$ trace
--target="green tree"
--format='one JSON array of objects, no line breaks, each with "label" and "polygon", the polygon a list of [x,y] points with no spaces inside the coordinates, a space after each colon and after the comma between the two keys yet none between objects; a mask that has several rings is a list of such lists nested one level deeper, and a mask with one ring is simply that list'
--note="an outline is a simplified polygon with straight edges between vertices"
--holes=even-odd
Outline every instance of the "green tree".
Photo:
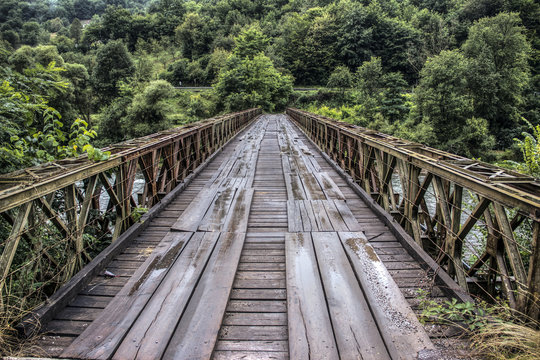
[{"label": "green tree", "polygon": [[60,55],[56,46],[52,45],[39,45],[33,49],[34,57],[35,61],[41,65],[46,66],[50,63],[54,61],[58,67],[62,67],[64,63],[63,59]]},{"label": "green tree", "polygon": [[259,27],[252,26],[238,35],[235,39],[235,47],[234,54],[241,58],[247,57],[252,58],[257,55],[264,52],[269,42],[269,40],[262,32]]},{"label": "green tree", "polygon": [[383,78],[384,88],[382,92],[381,105],[381,112],[384,117],[392,123],[404,120],[405,117],[409,110],[403,95],[407,87],[407,83],[401,73],[397,72],[392,72],[384,75]]},{"label": "green tree", "polygon": [[520,113],[524,100],[524,92],[529,84],[530,78],[529,60],[530,46],[526,38],[519,16],[514,13],[501,13],[494,17],[481,19],[471,27],[468,38],[463,47],[464,54],[469,60],[470,66],[466,75],[469,80],[469,88],[474,100],[475,115],[488,120],[491,130],[498,138],[500,148],[509,144],[509,140],[504,132],[514,128],[520,117]]},{"label": "green tree", "polygon": [[27,22],[23,24],[21,35],[21,40],[23,44],[34,46],[38,44],[40,35],[40,31],[41,31],[39,23],[38,23],[34,21],[32,22]]},{"label": "green tree", "polygon": [[89,129],[88,123],[78,119],[69,127],[63,124],[61,114],[49,104],[49,99],[66,90],[69,85],[59,75],[63,70],[52,63],[46,67],[37,64],[35,68],[25,69],[24,75],[7,69],[0,69],[4,81],[0,86],[0,172],[8,172],[24,167],[61,158],[76,156],[86,151],[92,159],[102,159],[107,155],[95,149],[90,143],[97,133]]},{"label": "green tree", "polygon": [[127,138],[139,137],[170,128],[172,125],[168,115],[170,112],[170,107],[167,103],[167,100],[174,96],[174,89],[171,84],[163,80],[157,80],[148,84],[142,93],[138,94],[134,97],[125,117],[122,128]]},{"label": "green tree", "polygon": [[118,95],[119,82],[124,81],[131,77],[135,69],[131,56],[128,52],[126,47],[121,40],[116,40],[108,43],[100,48],[96,55],[96,64],[92,74],[92,83],[96,94],[99,98],[107,103]]},{"label": "green tree", "polygon": [[70,38],[74,40],[77,44],[80,42],[83,28],[81,23],[79,19],[75,18],[71,24],[70,27],[69,32]]},{"label": "green tree", "polygon": [[212,53],[209,58],[208,63],[205,70],[206,72],[206,77],[208,81],[212,83],[216,80],[220,70],[224,67],[226,63],[228,58],[231,54],[230,52],[220,48],[216,48]]},{"label": "green tree", "polygon": [[9,59],[9,63],[14,67],[16,71],[21,72],[26,68],[33,67],[35,65],[34,54],[34,49],[28,45],[24,45],[17,49],[14,53],[10,55]]},{"label": "green tree", "polygon": [[353,76],[350,71],[346,66],[337,66],[331,74],[327,83],[327,87],[332,88],[338,88],[343,94],[345,91],[345,89],[350,88],[353,84]]},{"label": "green tree", "polygon": [[176,39],[182,49],[183,56],[189,59],[194,60],[208,52],[211,41],[211,33],[208,27],[209,19],[202,16],[196,12],[191,12],[186,14],[183,23],[176,28]]},{"label": "green tree", "polygon": [[259,54],[252,58],[247,57],[242,59],[234,55],[230,56],[224,68],[220,73],[216,84],[214,88],[222,107],[229,111],[235,111],[260,106],[266,110],[271,111],[283,109],[287,103],[292,90],[292,78],[286,75],[282,75],[275,69],[271,60],[263,54]]},{"label": "green tree", "polygon": [[444,143],[448,139],[455,138],[459,135],[468,118],[473,117],[473,99],[469,94],[467,80],[469,69],[469,62],[458,49],[451,51],[443,51],[437,56],[428,59],[420,74],[420,80],[415,92],[415,98],[418,112],[422,120],[431,124],[440,143]]}]

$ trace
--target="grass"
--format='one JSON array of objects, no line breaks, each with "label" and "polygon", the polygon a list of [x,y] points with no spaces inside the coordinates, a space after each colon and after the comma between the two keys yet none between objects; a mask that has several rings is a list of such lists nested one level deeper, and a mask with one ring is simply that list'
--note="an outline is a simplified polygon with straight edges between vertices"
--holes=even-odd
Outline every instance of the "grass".
[{"label": "grass", "polygon": [[464,335],[469,338],[473,354],[481,358],[499,360],[507,359],[526,360],[540,359],[540,322],[514,310],[500,300],[495,304],[488,304],[484,302],[474,303],[460,303],[453,299],[440,303],[430,299],[425,291],[419,291],[418,296],[422,310],[420,319],[422,323],[433,323],[451,326],[461,329]]},{"label": "grass", "polygon": [[504,359],[527,360],[540,359],[540,331],[526,325],[507,322],[496,322],[488,324],[471,336],[472,346],[475,353],[485,358],[500,360]]}]

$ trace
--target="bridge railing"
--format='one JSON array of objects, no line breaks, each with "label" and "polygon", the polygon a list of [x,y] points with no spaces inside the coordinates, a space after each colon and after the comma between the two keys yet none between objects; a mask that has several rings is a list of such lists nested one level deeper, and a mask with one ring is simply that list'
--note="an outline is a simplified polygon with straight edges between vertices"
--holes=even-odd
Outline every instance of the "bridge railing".
[{"label": "bridge railing", "polygon": [[477,287],[493,298],[503,293],[513,308],[525,311],[533,317],[538,319],[540,294],[540,183],[532,177],[506,170],[475,160],[469,159],[391,136],[296,109],[288,108],[287,113],[316,145],[330,157],[337,165],[347,172],[356,183],[403,227],[416,242],[466,290]]},{"label": "bridge railing", "polygon": [[183,181],[194,170],[261,113],[261,109],[252,109],[222,116],[116,144],[104,149],[112,153],[108,160],[97,162],[90,161],[86,156],[49,163],[0,176],[0,313],[14,309],[28,309],[38,304],[68,280],[105,247],[116,239],[141,217],[143,213],[157,203]]}]

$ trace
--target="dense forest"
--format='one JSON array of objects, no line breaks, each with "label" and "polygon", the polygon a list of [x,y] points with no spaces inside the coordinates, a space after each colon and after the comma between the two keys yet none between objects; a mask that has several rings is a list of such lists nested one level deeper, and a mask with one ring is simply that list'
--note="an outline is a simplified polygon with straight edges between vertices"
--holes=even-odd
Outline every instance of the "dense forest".
[{"label": "dense forest", "polygon": [[[534,0],[205,0],[195,1],[173,0],[3,0],[0,4],[0,163],[2,172],[85,152],[96,161],[107,156],[98,147],[222,113],[257,106],[271,112],[294,106],[471,157],[480,157],[486,161],[519,160],[525,155],[525,164],[505,162],[540,177],[540,138],[539,39],[540,5]],[[211,90],[200,92],[187,91],[184,86],[212,86]],[[295,92],[292,86],[313,87],[311,92]]]}]

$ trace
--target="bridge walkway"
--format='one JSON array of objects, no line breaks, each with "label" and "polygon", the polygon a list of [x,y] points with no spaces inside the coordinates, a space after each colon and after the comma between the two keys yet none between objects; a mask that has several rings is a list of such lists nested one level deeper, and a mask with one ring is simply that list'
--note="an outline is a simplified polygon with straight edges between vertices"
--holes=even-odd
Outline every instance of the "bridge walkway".
[{"label": "bridge walkway", "polygon": [[302,358],[415,358],[419,350],[434,348],[410,309],[417,307],[416,290],[424,287],[434,297],[443,299],[444,295],[386,227],[289,120],[283,115],[267,115],[262,117],[224,148],[190,184],[106,269],[116,277],[98,276],[51,321],[44,325],[44,333],[32,352],[52,357],[96,359],[205,358],[225,359],[236,358],[271,359]]}]

